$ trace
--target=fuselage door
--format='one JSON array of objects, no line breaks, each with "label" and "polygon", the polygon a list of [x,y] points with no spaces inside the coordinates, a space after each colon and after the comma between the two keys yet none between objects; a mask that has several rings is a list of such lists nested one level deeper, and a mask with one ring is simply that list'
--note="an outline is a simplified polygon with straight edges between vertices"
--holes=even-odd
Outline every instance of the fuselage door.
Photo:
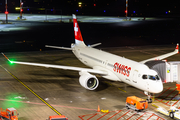
[{"label": "fuselage door", "polygon": [[132,79],[134,83],[137,83],[138,75],[138,70],[134,70],[133,77],[133,79]]}]

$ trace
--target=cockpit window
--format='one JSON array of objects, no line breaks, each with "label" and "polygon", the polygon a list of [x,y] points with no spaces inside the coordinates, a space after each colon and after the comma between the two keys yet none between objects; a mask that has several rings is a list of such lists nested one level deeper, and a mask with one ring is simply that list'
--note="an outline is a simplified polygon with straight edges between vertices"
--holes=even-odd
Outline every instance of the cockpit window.
[{"label": "cockpit window", "polygon": [[142,77],[143,79],[147,79],[147,75],[143,75]]},{"label": "cockpit window", "polygon": [[148,75],[149,79],[154,80],[156,80],[155,76],[153,76],[149,75],[149,77]]},{"label": "cockpit window", "polygon": [[160,80],[159,76],[157,75],[155,76],[157,80]]},{"label": "cockpit window", "polygon": [[160,80],[159,76],[157,74],[156,76],[150,75],[143,75],[142,78],[145,79],[156,80]]}]

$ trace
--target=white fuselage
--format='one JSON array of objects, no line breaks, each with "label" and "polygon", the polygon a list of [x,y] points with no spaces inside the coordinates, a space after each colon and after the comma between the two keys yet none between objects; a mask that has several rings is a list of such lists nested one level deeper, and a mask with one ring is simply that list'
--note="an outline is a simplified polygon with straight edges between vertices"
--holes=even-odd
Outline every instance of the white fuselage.
[{"label": "white fuselage", "polygon": [[75,55],[80,61],[86,65],[95,69],[99,69],[99,70],[108,72],[108,75],[102,76],[103,77],[110,80],[117,81],[122,81],[130,85],[147,92],[154,93],[158,93],[162,91],[163,89],[163,85],[161,79],[160,81],[160,77],[158,80],[154,79],[143,79],[142,75],[146,76],[150,75],[151,76],[157,76],[157,72],[148,68],[147,66],[138,62],[121,57],[104,51],[89,47],[85,46],[78,46],[75,44],[74,43],[71,47]]}]

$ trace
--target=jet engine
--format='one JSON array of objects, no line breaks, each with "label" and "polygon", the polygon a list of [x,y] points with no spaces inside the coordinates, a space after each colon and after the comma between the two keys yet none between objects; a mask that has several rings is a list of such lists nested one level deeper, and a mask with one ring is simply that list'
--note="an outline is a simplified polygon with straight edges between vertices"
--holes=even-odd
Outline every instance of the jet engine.
[{"label": "jet engine", "polygon": [[99,84],[99,82],[97,78],[95,78],[97,77],[88,73],[85,73],[81,75],[79,79],[79,81],[81,85],[82,86],[87,89],[89,90],[93,90],[97,88]]}]

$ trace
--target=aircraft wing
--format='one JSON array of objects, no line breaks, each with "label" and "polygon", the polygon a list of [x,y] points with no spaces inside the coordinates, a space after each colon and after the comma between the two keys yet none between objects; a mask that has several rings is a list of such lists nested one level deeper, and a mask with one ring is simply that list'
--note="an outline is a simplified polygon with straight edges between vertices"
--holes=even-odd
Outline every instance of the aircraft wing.
[{"label": "aircraft wing", "polygon": [[35,63],[25,62],[11,61],[2,53],[7,60],[12,64],[14,63],[19,64],[27,65],[38,66],[50,68],[54,68],[68,70],[72,70],[82,72],[86,71],[84,72],[87,72],[97,74],[104,75],[108,75],[108,72],[94,69],[87,68],[75,67],[70,66],[56,65],[47,64]]},{"label": "aircraft wing", "polygon": [[139,63],[145,63],[152,60],[162,60],[166,58],[176,54],[179,53],[179,44],[177,44],[176,49],[172,52],[162,55],[155,57],[145,60],[144,60]]}]

